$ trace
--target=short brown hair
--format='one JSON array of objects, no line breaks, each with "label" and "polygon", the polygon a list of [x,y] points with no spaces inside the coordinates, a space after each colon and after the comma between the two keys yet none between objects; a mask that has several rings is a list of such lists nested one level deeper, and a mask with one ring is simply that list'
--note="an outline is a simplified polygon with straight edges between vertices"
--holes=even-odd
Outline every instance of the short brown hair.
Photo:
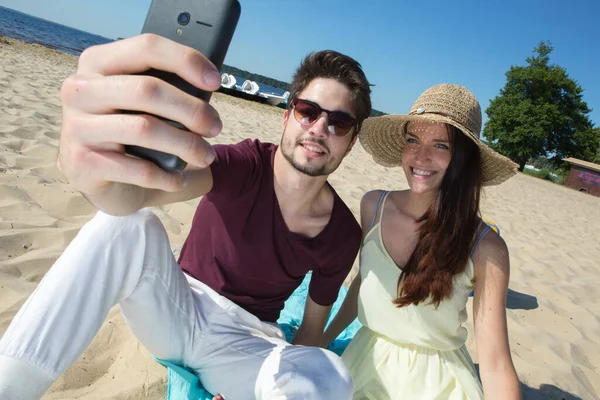
[{"label": "short brown hair", "polygon": [[294,74],[289,91],[288,107],[291,107],[292,102],[315,78],[328,78],[333,79],[347,86],[351,93],[351,100],[356,114],[357,126],[355,134],[359,132],[363,121],[370,116],[372,108],[370,96],[371,91],[369,83],[363,71],[361,66],[357,61],[350,57],[333,50],[324,50],[322,51],[309,53],[304,59]]}]

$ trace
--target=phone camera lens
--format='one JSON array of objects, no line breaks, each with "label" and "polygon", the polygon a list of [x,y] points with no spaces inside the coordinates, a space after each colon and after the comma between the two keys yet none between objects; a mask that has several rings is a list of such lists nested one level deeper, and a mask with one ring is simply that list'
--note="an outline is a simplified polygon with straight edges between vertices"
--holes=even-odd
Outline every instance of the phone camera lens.
[{"label": "phone camera lens", "polygon": [[187,12],[183,12],[179,14],[177,20],[178,23],[183,26],[187,25],[190,21],[191,17],[189,13]]}]

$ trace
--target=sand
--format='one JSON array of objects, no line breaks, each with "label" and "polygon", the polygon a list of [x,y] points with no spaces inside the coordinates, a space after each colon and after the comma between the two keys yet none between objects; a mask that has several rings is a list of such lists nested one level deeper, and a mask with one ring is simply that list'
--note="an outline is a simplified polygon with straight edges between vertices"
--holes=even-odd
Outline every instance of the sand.
[{"label": "sand", "polygon": [[[512,356],[527,399],[599,399],[600,390],[600,301],[596,291],[600,288],[600,199],[545,181],[520,174],[504,184],[485,191],[482,207],[484,217],[498,224],[510,250],[511,276],[507,313]],[[0,335],[5,331],[12,318],[53,263],[85,223],[91,219],[95,211],[78,192],[72,190],[55,165],[61,121],[60,88],[63,80],[75,71],[77,58],[39,46],[0,37],[0,244]],[[51,388],[43,399],[164,399],[166,387],[166,370],[152,359],[127,328],[117,306],[115,306],[88,349]],[[215,93],[212,101],[223,119],[225,128],[215,143],[233,143],[249,137],[278,142],[283,110]],[[399,170],[377,166],[358,144],[329,180],[358,218],[359,200],[367,189],[406,189],[406,180]],[[181,246],[188,232],[198,199],[155,209],[167,229],[174,250]],[[478,357],[470,318],[468,347],[476,362]]]}]

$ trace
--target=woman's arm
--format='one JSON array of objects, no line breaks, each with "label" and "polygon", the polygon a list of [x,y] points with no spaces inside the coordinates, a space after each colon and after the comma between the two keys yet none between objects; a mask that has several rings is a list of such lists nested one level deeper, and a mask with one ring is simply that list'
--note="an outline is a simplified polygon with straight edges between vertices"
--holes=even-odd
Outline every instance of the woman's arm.
[{"label": "woman's arm", "polygon": [[482,240],[474,256],[475,280],[474,309],[474,323],[479,362],[480,375],[486,400],[495,399],[509,400],[514,399],[521,399],[520,384],[511,357],[507,330],[506,309],[506,300],[510,271],[508,249],[503,239],[494,232],[490,232]]}]

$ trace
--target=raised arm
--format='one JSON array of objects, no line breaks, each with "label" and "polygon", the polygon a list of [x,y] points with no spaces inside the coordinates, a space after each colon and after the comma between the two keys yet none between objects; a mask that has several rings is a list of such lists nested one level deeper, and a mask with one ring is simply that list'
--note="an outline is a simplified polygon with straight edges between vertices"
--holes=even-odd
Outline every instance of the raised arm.
[{"label": "raised arm", "polygon": [[[61,89],[63,120],[57,165],[74,188],[79,191],[98,209],[113,215],[128,215],[144,207],[159,205],[192,199],[209,192],[213,184],[209,166],[215,157],[205,137],[215,136],[223,127],[215,109],[207,103],[188,94],[157,78],[137,74],[153,68],[175,73],[199,88],[206,90],[216,90],[221,82],[219,73],[206,57],[192,49],[156,35],[144,34],[132,38],[88,48],[81,54],[76,74],[66,79]],[[123,149],[126,144],[136,145],[175,154],[189,163],[184,174],[165,172],[150,162],[127,156]],[[148,113],[179,122],[191,131],[179,130]],[[149,114],[123,114],[120,110],[131,110]]]}]

